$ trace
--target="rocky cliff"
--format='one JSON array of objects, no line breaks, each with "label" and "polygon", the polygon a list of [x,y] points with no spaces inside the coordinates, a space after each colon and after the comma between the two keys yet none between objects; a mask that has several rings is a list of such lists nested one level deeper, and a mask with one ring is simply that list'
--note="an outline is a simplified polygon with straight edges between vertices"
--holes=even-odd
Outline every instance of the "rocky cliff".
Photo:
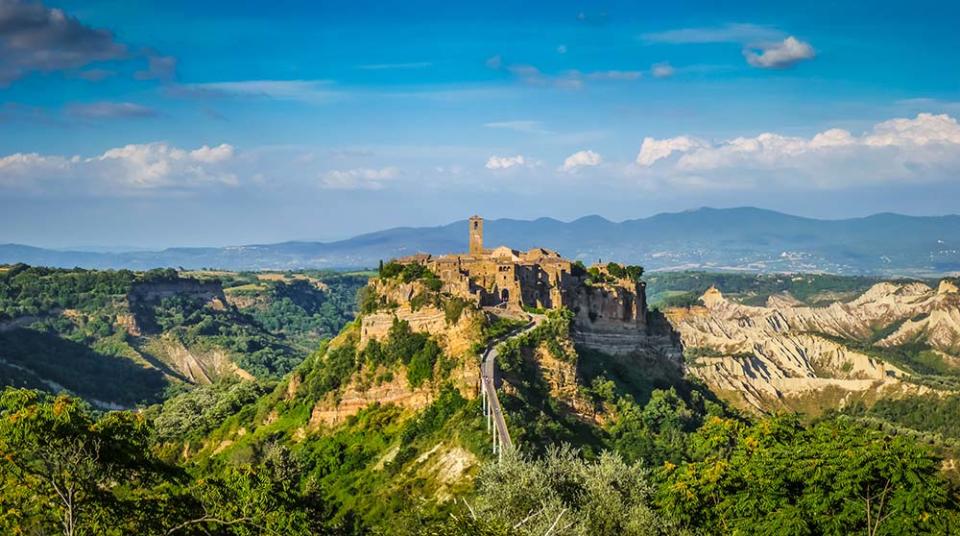
[{"label": "rocky cliff", "polygon": [[[480,374],[478,357],[475,353],[476,346],[482,339],[482,331],[486,316],[484,312],[468,304],[450,304],[452,298],[431,290],[421,282],[382,281],[374,279],[370,284],[370,288],[386,307],[360,315],[354,327],[345,331],[332,342],[331,347],[351,345],[360,353],[373,341],[383,343],[387,340],[392,327],[398,322],[406,323],[412,332],[425,334],[435,341],[451,364],[443,377],[415,387],[407,380],[404,368],[394,363],[366,368],[353,375],[345,385],[317,401],[312,411],[310,422],[311,427],[335,425],[373,403],[394,404],[407,409],[418,410],[433,402],[442,382],[450,382],[467,400],[477,397]],[[458,307],[456,312],[449,307]]]},{"label": "rocky cliff", "polygon": [[930,390],[910,381],[919,368],[909,366],[910,353],[900,358],[903,364],[896,365],[882,352],[918,342],[921,350],[928,347],[942,356],[940,366],[955,367],[960,338],[960,296],[955,285],[945,281],[936,289],[919,282],[885,282],[876,285],[852,301],[845,303],[837,302],[825,307],[808,307],[787,295],[771,297],[766,306],[748,306],[725,299],[719,290],[712,288],[701,297],[702,307],[668,309],[667,317],[680,336],[689,364],[689,372],[738,404],[757,410],[766,410],[782,407],[815,411],[856,399],[869,401],[878,397],[911,394]]},{"label": "rocky cliff", "polygon": [[[477,397],[479,381],[478,349],[483,347],[488,327],[507,318],[522,325],[532,318],[529,314],[509,308],[481,307],[461,297],[432,289],[422,280],[405,282],[400,278],[373,278],[368,288],[374,307],[359,316],[353,333],[345,332],[333,342],[332,347],[352,345],[361,353],[374,341],[384,344],[397,322],[405,323],[413,332],[427,334],[442,348],[444,355],[454,363],[448,375],[440,380],[413,387],[404,377],[404,368],[389,367],[361,370],[335,393],[330,393],[316,403],[312,411],[311,427],[339,424],[371,403],[391,403],[416,411],[432,402],[442,382],[451,382],[466,399]],[[640,354],[679,363],[679,346],[664,330],[647,330],[647,315],[642,283],[630,280],[581,285],[574,290],[576,308],[571,316],[562,316],[563,328],[550,331],[551,345],[540,339],[522,350],[526,374],[534,376],[547,387],[546,395],[557,400],[571,414],[581,418],[595,418],[581,391],[583,385],[578,373],[576,345],[608,354],[627,356]],[[513,387],[508,373],[503,387],[509,392]],[[389,378],[371,383],[370,378]]]}]

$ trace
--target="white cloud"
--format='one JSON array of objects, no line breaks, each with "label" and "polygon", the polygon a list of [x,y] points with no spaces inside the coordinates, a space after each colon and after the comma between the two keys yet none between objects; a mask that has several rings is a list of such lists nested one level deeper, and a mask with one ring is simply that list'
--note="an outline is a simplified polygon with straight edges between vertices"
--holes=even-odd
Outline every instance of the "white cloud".
[{"label": "white cloud", "polygon": [[598,71],[587,74],[587,78],[594,80],[614,80],[621,81],[636,80],[642,77],[642,73],[638,71],[610,70],[605,71]]},{"label": "white cloud", "polygon": [[361,65],[356,68],[363,70],[395,70],[418,69],[426,68],[434,65],[430,62],[424,62],[390,63]]},{"label": "white cloud", "polygon": [[485,61],[486,66],[491,69],[498,70],[502,68],[503,64],[503,60],[501,55],[496,55],[489,58]]},{"label": "white cloud", "polygon": [[813,58],[815,54],[813,47],[808,43],[799,40],[790,35],[781,42],[768,43],[754,47],[745,48],[743,53],[748,63],[754,67],[774,69],[781,69],[790,67],[801,61]]},{"label": "white cloud", "polygon": [[85,193],[116,195],[128,195],[160,190],[181,190],[216,184],[234,186],[238,183],[236,175],[222,165],[233,158],[233,147],[225,144],[214,147],[203,146],[192,151],[174,147],[162,142],[144,144],[132,144],[110,149],[94,157],[47,155],[17,153],[0,158],[0,186],[37,192],[50,191],[64,192],[79,191]]},{"label": "white cloud", "polygon": [[320,182],[321,187],[327,189],[352,190],[378,190],[383,188],[385,183],[398,177],[400,173],[396,167],[385,167],[380,169],[366,168],[360,168],[345,170],[330,170],[323,175]]},{"label": "white cloud", "polygon": [[583,167],[591,167],[599,165],[602,161],[601,156],[597,153],[590,150],[581,150],[567,157],[562,165],[561,170],[565,172],[574,172]]},{"label": "white cloud", "polygon": [[886,121],[875,126],[871,135],[865,138],[865,144],[873,146],[885,146],[907,144],[925,145],[939,143],[960,144],[960,127],[954,118],[946,114],[937,115],[926,113],[921,113],[914,119],[899,118]]},{"label": "white cloud", "polygon": [[235,97],[262,98],[319,103],[327,102],[341,96],[340,92],[331,89],[332,83],[326,80],[243,80],[235,81],[189,84],[177,87],[171,90],[173,94],[177,95],[195,97]]},{"label": "white cloud", "polygon": [[732,42],[739,43],[766,40],[777,40],[783,37],[782,32],[770,27],[744,23],[736,23],[713,27],[685,28],[644,34],[640,37],[645,41],[655,43],[678,44],[698,44]]},{"label": "white cloud", "polygon": [[148,65],[146,69],[135,72],[134,77],[141,80],[159,80],[168,82],[176,78],[177,58],[170,56],[163,56],[152,52],[147,58]]},{"label": "white cloud", "polygon": [[517,132],[542,134],[551,132],[545,129],[540,121],[530,120],[514,120],[510,121],[490,122],[483,125],[484,127],[489,128],[512,130]]},{"label": "white cloud", "polygon": [[[642,71],[630,70],[608,70],[588,72],[584,73],[578,70],[568,70],[556,73],[545,73],[535,65],[525,64],[506,64],[500,55],[488,59],[486,63],[489,68],[496,70],[503,70],[514,76],[518,81],[529,86],[540,87],[578,90],[583,88],[585,80],[609,81],[630,81],[640,79],[643,75]],[[561,53],[565,53],[567,47],[563,46]]]},{"label": "white cloud", "polygon": [[680,136],[678,137],[659,140],[649,137],[644,138],[641,149],[636,158],[636,163],[642,166],[651,166],[657,161],[670,156],[675,152],[685,152],[698,147],[703,147],[705,143],[697,139],[686,136]]},{"label": "white cloud", "polygon": [[190,157],[197,161],[207,163],[216,163],[225,161],[233,157],[234,153],[234,147],[228,144],[222,144],[218,146],[212,147],[205,145],[197,149],[190,152]]},{"label": "white cloud", "polygon": [[922,113],[913,118],[898,118],[878,123],[869,131],[858,136],[844,129],[830,129],[806,138],[765,132],[754,137],[741,137],[713,143],[686,136],[663,139],[645,138],[636,159],[638,167],[686,185],[693,177],[703,184],[719,187],[753,187],[764,184],[787,184],[797,187],[829,188],[894,181],[932,181],[953,178],[960,172],[960,125],[951,116]]},{"label": "white cloud", "polygon": [[667,78],[673,76],[675,73],[675,69],[667,62],[655,63],[651,68],[652,75],[656,78]]},{"label": "white cloud", "polygon": [[71,163],[70,159],[60,156],[47,156],[36,153],[15,153],[10,155],[0,158],[0,187],[30,190],[38,190],[38,181],[63,174],[69,167]]},{"label": "white cloud", "polygon": [[544,87],[554,87],[562,89],[580,89],[584,86],[581,73],[575,70],[567,71],[558,75],[551,75],[544,73],[534,65],[517,64],[506,66],[506,70],[523,83],[531,86]]},{"label": "white cloud", "polygon": [[96,103],[78,104],[73,104],[66,107],[65,112],[70,116],[83,119],[139,118],[155,117],[157,113],[154,109],[134,103],[128,102],[94,102]]},{"label": "white cloud", "polygon": [[810,148],[815,149],[827,147],[837,147],[857,144],[856,140],[850,132],[842,129],[834,128],[817,134],[809,141]]},{"label": "white cloud", "polygon": [[128,186],[150,189],[156,188],[189,186],[193,183],[213,183],[236,184],[236,175],[219,171],[206,165],[225,161],[232,156],[232,146],[222,145],[214,149],[204,146],[191,152],[163,143],[150,143],[148,144],[132,144],[106,151],[100,156],[83,162],[100,167],[102,176]]},{"label": "white cloud", "polygon": [[516,155],[514,156],[490,156],[485,165],[486,168],[493,170],[506,169],[517,166],[523,166],[529,164],[523,155]]}]

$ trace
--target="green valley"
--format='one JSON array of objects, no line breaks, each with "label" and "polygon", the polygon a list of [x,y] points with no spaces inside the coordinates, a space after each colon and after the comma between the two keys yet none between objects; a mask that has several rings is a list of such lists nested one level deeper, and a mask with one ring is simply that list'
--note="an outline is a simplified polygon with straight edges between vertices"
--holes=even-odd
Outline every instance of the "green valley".
[{"label": "green valley", "polygon": [[333,336],[354,314],[356,291],[365,284],[368,275],[319,272],[283,273],[178,272],[174,270],[152,270],[147,272],[52,269],[13,265],[0,271],[0,374],[3,384],[73,392],[102,407],[126,407],[161,401],[167,392],[175,392],[185,386],[215,382],[222,378],[256,378],[266,381],[276,380],[297,366],[321,340]]}]

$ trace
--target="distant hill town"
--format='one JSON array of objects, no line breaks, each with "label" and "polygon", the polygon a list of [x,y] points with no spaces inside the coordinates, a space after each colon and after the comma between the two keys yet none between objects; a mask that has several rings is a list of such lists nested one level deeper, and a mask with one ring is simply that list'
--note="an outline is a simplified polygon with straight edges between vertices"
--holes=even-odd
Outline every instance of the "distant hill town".
[{"label": "distant hill town", "polygon": [[[862,218],[838,220],[818,220],[750,207],[723,209],[708,208],[615,222],[594,215],[567,222],[546,218],[531,220],[496,219],[486,221],[486,234],[490,242],[508,244],[523,250],[541,246],[587,264],[606,259],[645,266],[647,271],[693,269],[768,272],[822,272],[842,274],[877,274],[891,276],[933,276],[960,272],[960,216],[919,217],[885,213]],[[102,252],[53,250],[14,244],[0,245],[0,262],[66,267],[149,269],[159,267],[242,269],[366,268],[376,266],[379,261],[421,253],[439,255],[466,250],[468,243],[462,230],[467,222],[462,220],[441,226],[416,228],[399,227],[333,242],[299,242],[221,247],[170,248],[159,251]]]}]

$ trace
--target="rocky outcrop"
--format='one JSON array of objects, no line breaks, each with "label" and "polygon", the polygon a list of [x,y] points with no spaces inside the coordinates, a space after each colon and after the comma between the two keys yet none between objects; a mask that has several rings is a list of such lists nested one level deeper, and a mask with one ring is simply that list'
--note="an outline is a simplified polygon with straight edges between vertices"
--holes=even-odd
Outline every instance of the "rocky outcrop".
[{"label": "rocky outcrop", "polygon": [[178,297],[201,301],[214,310],[222,311],[230,307],[221,285],[220,281],[202,281],[194,279],[178,279],[174,281],[151,281],[135,283],[128,293],[121,309],[129,312],[132,317],[117,318],[116,323],[128,331],[131,335],[138,336],[145,334],[155,334],[159,332],[150,312],[150,307],[166,298]]},{"label": "rocky outcrop", "polygon": [[926,389],[903,383],[906,372],[867,353],[850,349],[839,341],[852,340],[862,345],[872,343],[877,334],[895,328],[891,334],[875,343],[883,348],[922,340],[951,359],[960,345],[960,296],[951,284],[941,284],[937,291],[922,283],[883,283],[876,285],[850,303],[837,302],[825,307],[808,307],[785,295],[772,296],[765,307],[747,306],[725,299],[718,289],[711,288],[701,297],[702,307],[667,310],[667,317],[679,334],[686,353],[694,362],[689,367],[690,373],[702,379],[716,391],[730,394],[746,406],[759,410],[790,404],[792,398],[815,397],[819,391],[836,390],[886,396]]},{"label": "rocky outcrop", "polygon": [[[407,410],[419,410],[430,404],[436,396],[438,386],[428,383],[415,388],[410,385],[403,370],[397,369],[390,371],[390,380],[372,385],[364,379],[364,371],[357,375],[344,387],[337,392],[329,394],[314,404],[309,423],[311,428],[337,425],[371,404],[394,404]],[[479,367],[475,364],[462,360],[450,373],[447,379],[458,389],[465,398],[472,399],[476,397],[479,383]],[[372,374],[376,377],[387,371],[381,367]],[[289,392],[294,380],[287,386]]]},{"label": "rocky outcrop", "polygon": [[918,316],[907,320],[895,331],[880,341],[878,345],[887,347],[896,346],[918,341],[925,342],[934,348],[944,353],[955,356],[960,356],[960,289],[950,281],[944,280],[939,284],[936,296],[930,300],[933,304],[929,307],[929,311]]},{"label": "rocky outcrop", "polygon": [[225,350],[218,348],[202,350],[192,350],[183,345],[179,340],[171,336],[163,336],[145,343],[143,350],[150,355],[180,374],[190,383],[209,384],[221,378],[234,377],[246,380],[254,380],[253,376],[235,364]]},{"label": "rocky outcrop", "polygon": [[[480,374],[479,362],[471,352],[473,345],[482,338],[483,312],[471,306],[464,307],[456,319],[447,313],[443,306],[449,298],[437,296],[441,301],[439,306],[433,303],[413,308],[411,302],[418,294],[431,292],[419,282],[401,283],[394,281],[387,283],[374,280],[370,286],[390,307],[385,310],[364,314],[359,318],[354,333],[343,332],[331,342],[332,346],[346,344],[350,338],[360,351],[373,340],[383,340],[389,336],[389,331],[396,321],[407,321],[412,331],[430,335],[438,344],[446,355],[457,362],[447,379],[466,397],[471,399],[477,396]],[[415,410],[423,408],[432,402],[439,386],[428,383],[416,388],[408,383],[405,371],[401,365],[396,365],[391,369],[363,370],[354,376],[347,385],[315,403],[310,420],[311,427],[336,425],[372,403],[395,404],[406,409]],[[392,379],[371,385],[371,378],[383,378],[385,375]]]},{"label": "rocky outcrop", "polygon": [[412,330],[416,332],[427,333],[436,338],[438,342],[449,356],[463,356],[480,336],[482,313],[476,309],[464,310],[457,321],[449,322],[443,309],[431,306],[413,310],[408,303],[394,310],[364,315],[361,319],[361,329],[360,346],[361,350],[372,339],[382,339],[386,337],[395,319],[408,322]]},{"label": "rocky outcrop", "polygon": [[215,304],[222,308],[226,306],[227,302],[220,281],[203,281],[192,279],[178,279],[174,281],[151,281],[135,283],[128,294],[128,299],[132,302],[155,302],[169,297],[182,296],[199,299]]},{"label": "rocky outcrop", "polygon": [[[592,403],[583,395],[577,372],[577,365],[576,360],[570,361],[558,358],[551,353],[545,345],[541,345],[525,353],[525,357],[533,362],[538,373],[548,387],[550,397],[556,400],[566,407],[571,413],[584,420],[591,419],[594,413]],[[565,353],[569,356],[577,356],[570,341],[562,341],[561,346],[567,346]]]},{"label": "rocky outcrop", "polygon": [[570,308],[575,314],[573,325],[573,337],[577,344],[608,354],[620,355],[638,351],[650,344],[647,322],[647,313],[645,297],[645,284],[627,279],[622,279],[615,282],[600,284],[581,284],[576,288]]},{"label": "rocky outcrop", "polygon": [[576,313],[575,324],[584,330],[597,331],[644,331],[646,324],[646,308],[644,286],[632,281],[623,280],[613,283],[600,285],[582,284],[576,287],[573,298],[568,307]]},{"label": "rocky outcrop", "polygon": [[134,337],[139,337],[143,334],[135,315],[128,312],[121,312],[116,315],[114,323],[117,328],[122,330]]},{"label": "rocky outcrop", "polygon": [[322,426],[332,426],[340,423],[348,417],[354,415],[364,408],[374,403],[387,404],[394,404],[407,409],[416,410],[427,406],[433,399],[432,391],[427,388],[412,389],[408,383],[405,376],[400,374],[392,381],[371,387],[364,386],[358,382],[352,382],[336,396],[332,395],[317,403],[312,410],[309,425],[314,428]]}]

